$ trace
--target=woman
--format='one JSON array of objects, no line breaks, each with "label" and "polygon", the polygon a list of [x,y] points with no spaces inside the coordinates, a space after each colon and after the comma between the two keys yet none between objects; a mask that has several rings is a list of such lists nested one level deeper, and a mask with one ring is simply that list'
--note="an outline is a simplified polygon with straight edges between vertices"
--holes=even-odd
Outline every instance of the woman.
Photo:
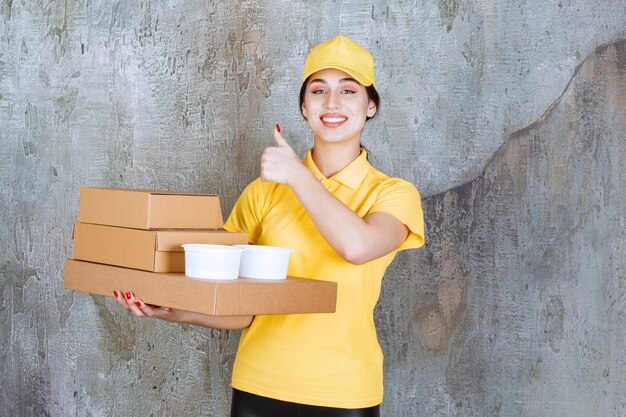
[{"label": "woman", "polygon": [[369,165],[366,152],[360,145],[365,122],[377,114],[379,101],[374,82],[374,64],[370,53],[346,37],[340,35],[313,48],[307,58],[303,75],[300,97],[301,112],[313,132],[314,143],[302,162],[282,136],[278,124],[273,131],[277,146],[265,149],[261,161],[261,175],[243,191],[224,227],[228,231],[248,233],[250,243],[292,248],[289,275],[336,281],[339,285],[336,313],[279,315],[221,319],[145,305],[128,292],[126,299],[116,293],[119,303],[139,316],[146,315],[174,321],[185,321],[212,327],[247,327],[242,334],[233,370],[233,388],[232,417],[271,416],[378,416],[383,393],[382,376],[382,355],[377,339],[372,312],[378,299],[384,272],[399,250],[420,247],[424,242],[422,213],[419,194],[413,185],[403,180],[386,176]]}]

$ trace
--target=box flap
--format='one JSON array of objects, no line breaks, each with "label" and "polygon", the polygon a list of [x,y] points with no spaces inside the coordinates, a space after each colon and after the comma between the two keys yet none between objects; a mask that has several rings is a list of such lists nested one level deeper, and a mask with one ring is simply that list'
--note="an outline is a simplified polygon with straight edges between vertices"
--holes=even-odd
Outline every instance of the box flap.
[{"label": "box flap", "polygon": [[74,258],[83,260],[108,264],[122,265],[126,267],[153,270],[156,239],[154,231],[150,231],[90,224],[78,222],[74,224]]},{"label": "box flap", "polygon": [[108,189],[85,187],[81,187],[80,192],[78,221],[82,223],[87,223],[146,229],[148,228],[147,210],[149,195],[150,194],[146,193],[115,189]]},{"label": "box flap", "polygon": [[220,228],[224,225],[218,196],[178,194],[150,194],[149,203],[149,228],[154,229],[165,228],[195,228],[193,229],[213,227]]}]

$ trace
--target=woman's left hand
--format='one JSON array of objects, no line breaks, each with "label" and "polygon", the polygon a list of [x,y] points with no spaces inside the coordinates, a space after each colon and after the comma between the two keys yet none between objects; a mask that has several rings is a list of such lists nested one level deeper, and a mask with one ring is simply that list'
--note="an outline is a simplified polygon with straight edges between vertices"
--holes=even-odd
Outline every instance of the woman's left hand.
[{"label": "woman's left hand", "polygon": [[122,308],[133,313],[136,317],[151,317],[175,323],[185,323],[199,325],[204,327],[222,329],[241,329],[249,326],[255,316],[250,315],[234,316],[215,316],[153,305],[146,304],[129,291],[125,293],[116,290],[114,293],[115,298]]},{"label": "woman's left hand", "polygon": [[123,292],[115,291],[114,295],[120,306],[138,317],[151,317],[173,322],[184,322],[183,317],[179,317],[184,314],[184,312],[170,309],[169,307],[165,307],[149,305],[138,299],[135,296],[132,292],[128,291],[125,293],[126,297],[124,298]]},{"label": "woman's left hand", "polygon": [[261,159],[260,170],[260,177],[264,180],[288,185],[298,174],[299,171],[305,168],[300,159],[281,134],[277,125],[274,131],[274,137],[277,143],[276,147],[269,147],[265,149]]}]

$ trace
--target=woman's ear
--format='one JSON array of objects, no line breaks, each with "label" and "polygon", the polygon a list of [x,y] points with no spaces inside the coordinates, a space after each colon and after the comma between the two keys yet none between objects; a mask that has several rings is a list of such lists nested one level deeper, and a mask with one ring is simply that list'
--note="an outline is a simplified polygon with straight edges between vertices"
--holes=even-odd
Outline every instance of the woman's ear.
[{"label": "woman's ear", "polygon": [[305,120],[309,120],[307,118],[307,113],[305,104],[303,103],[301,107],[301,112],[302,114],[305,119]]},{"label": "woman's ear", "polygon": [[367,117],[370,118],[374,117],[377,111],[377,107],[375,103],[371,100],[369,100],[368,104]]}]

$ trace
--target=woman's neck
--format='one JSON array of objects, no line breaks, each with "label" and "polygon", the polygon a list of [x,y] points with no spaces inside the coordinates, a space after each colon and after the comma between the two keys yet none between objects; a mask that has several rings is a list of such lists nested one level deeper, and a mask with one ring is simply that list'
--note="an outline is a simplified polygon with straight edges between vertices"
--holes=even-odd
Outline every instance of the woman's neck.
[{"label": "woman's neck", "polygon": [[312,152],[312,158],[320,172],[326,177],[328,178],[339,172],[360,155],[360,144],[356,142],[356,145],[343,143],[332,143],[322,142],[320,143],[315,143]]}]

